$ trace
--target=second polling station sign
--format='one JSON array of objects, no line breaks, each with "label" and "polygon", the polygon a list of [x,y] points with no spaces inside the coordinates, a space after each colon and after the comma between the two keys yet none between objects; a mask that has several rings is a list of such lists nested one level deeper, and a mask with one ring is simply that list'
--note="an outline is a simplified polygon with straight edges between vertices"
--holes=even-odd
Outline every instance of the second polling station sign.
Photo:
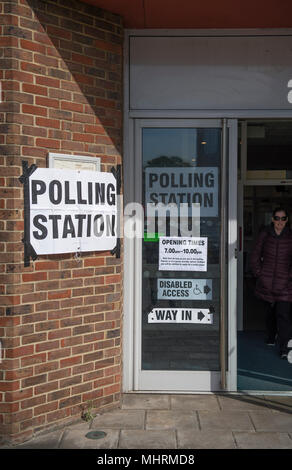
[{"label": "second polling station sign", "polygon": [[115,170],[111,173],[77,170],[62,170],[54,168],[38,168],[34,165],[28,167],[27,163],[23,162],[23,174],[20,179],[24,186],[25,225],[24,229],[25,263],[29,263],[30,255],[34,260],[38,255],[64,253],[73,253],[110,250],[114,253],[117,249],[118,216],[117,209],[117,199],[119,188],[118,174]]},{"label": "second polling station sign", "polygon": [[218,217],[218,167],[164,167],[160,168],[154,167],[146,167],[145,173],[146,203],[152,203],[156,204],[160,203],[167,204],[174,204],[178,206],[181,204],[186,204],[190,206],[193,204],[200,204],[200,215],[204,217]]}]

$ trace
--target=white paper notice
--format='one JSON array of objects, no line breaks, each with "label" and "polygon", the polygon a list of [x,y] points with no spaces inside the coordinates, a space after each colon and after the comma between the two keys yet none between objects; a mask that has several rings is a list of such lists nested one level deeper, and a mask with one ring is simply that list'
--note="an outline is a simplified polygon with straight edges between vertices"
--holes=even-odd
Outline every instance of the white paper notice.
[{"label": "white paper notice", "polygon": [[159,270],[176,271],[207,271],[207,237],[159,237]]},{"label": "white paper notice", "polygon": [[209,324],[213,324],[213,313],[210,313],[209,309],[194,309],[170,308],[166,309],[160,308],[154,308],[148,315],[148,323],[188,323]]}]

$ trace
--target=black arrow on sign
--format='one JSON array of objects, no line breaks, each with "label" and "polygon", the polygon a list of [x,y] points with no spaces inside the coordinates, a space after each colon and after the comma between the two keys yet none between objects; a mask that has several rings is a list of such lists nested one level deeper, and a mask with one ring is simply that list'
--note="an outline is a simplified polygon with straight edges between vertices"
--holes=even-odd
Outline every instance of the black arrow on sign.
[{"label": "black arrow on sign", "polygon": [[198,314],[198,318],[200,321],[203,320],[203,319],[205,316],[202,311],[199,311]]},{"label": "black arrow on sign", "polygon": [[211,290],[208,285],[205,285],[204,288],[204,293],[207,294],[208,294]]}]

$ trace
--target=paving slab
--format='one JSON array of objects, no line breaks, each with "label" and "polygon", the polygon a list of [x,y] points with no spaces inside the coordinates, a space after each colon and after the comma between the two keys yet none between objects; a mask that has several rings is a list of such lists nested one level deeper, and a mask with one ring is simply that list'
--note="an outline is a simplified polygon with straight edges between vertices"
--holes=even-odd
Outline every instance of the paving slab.
[{"label": "paving slab", "polygon": [[[67,429],[64,433],[59,448],[62,449],[116,449],[118,445],[119,436],[120,430],[106,430],[106,436],[100,439],[87,439],[86,434],[90,431],[87,428],[86,432],[76,429]],[[91,429],[91,431],[96,429]]]},{"label": "paving slab", "polygon": [[50,432],[40,436],[37,436],[24,443],[17,446],[17,448],[22,449],[57,449],[64,430],[60,430],[56,431]]},{"label": "paving slab", "polygon": [[162,394],[164,395],[156,394],[124,394],[122,398],[122,409],[170,409],[170,399],[168,395]]},{"label": "paving slab", "polygon": [[141,410],[116,410],[112,411],[109,411],[102,414],[98,414],[93,420],[92,429],[98,429],[103,430],[103,428],[118,429],[143,429],[144,425],[145,411]]},{"label": "paving slab", "polygon": [[292,449],[292,440],[287,433],[263,432],[235,432],[234,434],[236,441],[238,449]]},{"label": "paving slab", "polygon": [[220,432],[211,430],[205,431],[197,431],[191,432],[188,430],[183,429],[177,431],[178,441],[178,448],[183,449],[235,449],[236,445],[231,431],[220,430]]},{"label": "paving slab", "polygon": [[278,432],[292,432],[292,414],[288,413],[281,412],[275,411],[267,412],[253,411],[249,413],[254,425],[257,432],[265,431]]},{"label": "paving slab", "polygon": [[198,411],[200,426],[203,431],[210,430],[224,430],[253,431],[254,429],[253,425],[248,413],[244,411],[224,411],[218,412],[202,411]]},{"label": "paving slab", "polygon": [[219,403],[215,395],[174,395],[170,397],[171,409],[176,410],[176,409],[193,411],[198,410],[215,410],[220,411]]},{"label": "paving slab", "polygon": [[247,411],[252,410],[257,410],[259,411],[268,409],[268,404],[267,400],[263,397],[250,396],[232,395],[221,395],[223,396],[218,395],[218,398],[220,406],[223,411],[228,410],[243,410]]},{"label": "paving slab", "polygon": [[158,411],[147,411],[146,416],[146,429],[151,430],[158,430],[186,428],[194,431],[199,429],[199,427],[196,412],[189,412],[174,410],[160,410]]},{"label": "paving slab", "polygon": [[290,412],[292,415],[292,396],[265,396],[265,399],[270,409],[277,411],[281,411]]},{"label": "paving slab", "polygon": [[157,431],[149,430],[139,430],[135,431],[131,430],[122,430],[120,435],[120,439],[119,448],[122,449],[177,449],[176,439],[176,435],[174,430]]}]

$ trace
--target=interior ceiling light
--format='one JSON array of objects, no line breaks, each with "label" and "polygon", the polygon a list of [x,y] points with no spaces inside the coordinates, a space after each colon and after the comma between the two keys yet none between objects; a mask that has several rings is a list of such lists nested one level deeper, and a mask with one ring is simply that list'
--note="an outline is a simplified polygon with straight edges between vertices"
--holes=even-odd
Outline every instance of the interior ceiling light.
[{"label": "interior ceiling light", "polygon": [[201,144],[204,145],[208,143],[206,141],[202,141]]}]

